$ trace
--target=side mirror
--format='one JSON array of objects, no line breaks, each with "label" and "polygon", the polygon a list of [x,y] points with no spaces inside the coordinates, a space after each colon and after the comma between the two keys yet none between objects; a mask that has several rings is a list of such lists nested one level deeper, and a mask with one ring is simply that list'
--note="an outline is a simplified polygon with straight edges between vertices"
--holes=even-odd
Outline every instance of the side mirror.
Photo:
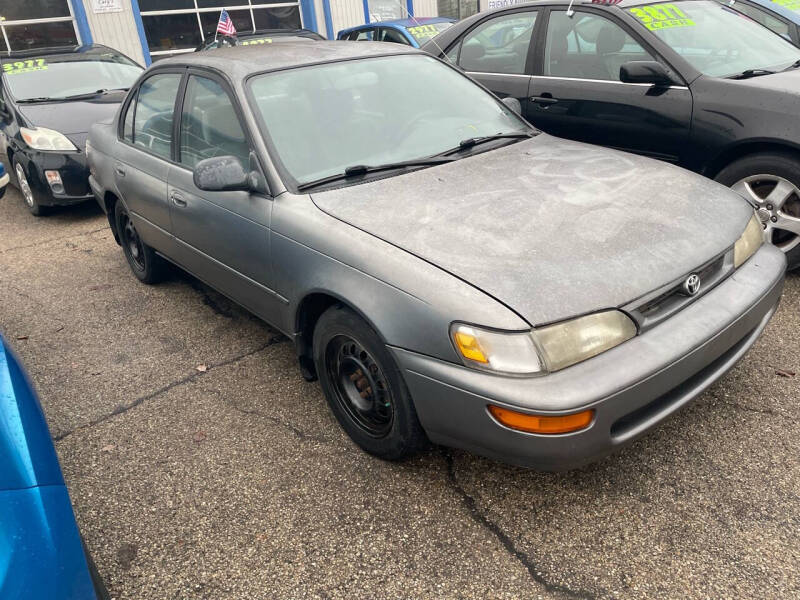
[{"label": "side mirror", "polygon": [[252,176],[244,167],[239,159],[233,156],[221,156],[206,159],[199,161],[194,168],[193,177],[194,184],[198,189],[206,191],[251,191]]},{"label": "side mirror", "polygon": [[516,113],[521,115],[521,103],[517,98],[512,96],[501,98],[501,102],[507,107]]},{"label": "side mirror", "polygon": [[620,65],[620,80],[625,83],[631,83],[650,84],[658,86],[666,86],[671,85],[673,81],[666,69],[661,63],[654,61],[630,61]]}]

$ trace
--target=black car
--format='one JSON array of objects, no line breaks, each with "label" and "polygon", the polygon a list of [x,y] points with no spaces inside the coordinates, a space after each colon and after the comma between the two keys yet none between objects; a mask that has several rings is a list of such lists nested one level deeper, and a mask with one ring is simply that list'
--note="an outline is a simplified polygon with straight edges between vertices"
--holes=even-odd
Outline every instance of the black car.
[{"label": "black car", "polygon": [[94,198],[89,187],[85,147],[89,128],[93,123],[113,117],[127,90],[143,71],[141,66],[113,49],[98,44],[77,47],[42,49],[11,53],[0,57],[2,72],[0,79],[0,158],[16,179],[17,185],[31,213],[38,216],[44,214],[49,206],[73,204]]},{"label": "black car", "polygon": [[[535,126],[554,135],[612,147],[672,162],[732,186],[755,204],[768,239],[785,251],[791,268],[800,264],[800,50],[771,30],[712,0],[679,0],[668,3],[648,3],[641,0],[625,0],[613,6],[577,0],[573,3],[559,0],[534,2],[479,14],[459,22],[426,44],[423,49],[454,63],[501,97],[518,97],[523,115]],[[672,184],[666,175],[664,180],[653,180],[652,186],[668,187]]]},{"label": "black car", "polygon": [[220,36],[216,38],[208,40],[197,47],[195,51],[200,51],[213,49],[221,47],[227,47],[243,45],[265,44],[269,44],[276,40],[285,41],[295,41],[305,39],[315,41],[324,40],[325,38],[316,32],[306,29],[262,29],[251,32],[245,32],[239,33],[235,36]]}]

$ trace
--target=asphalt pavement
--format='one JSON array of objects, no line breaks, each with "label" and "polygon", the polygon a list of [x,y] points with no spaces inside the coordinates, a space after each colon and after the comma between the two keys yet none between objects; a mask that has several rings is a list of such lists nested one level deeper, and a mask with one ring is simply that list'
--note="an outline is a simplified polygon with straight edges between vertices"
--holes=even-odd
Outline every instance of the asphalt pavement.
[{"label": "asphalt pavement", "polygon": [[789,275],[781,307],[760,340],[735,369],[692,404],[644,438],[598,464],[562,474],[539,473],[511,467],[459,451],[436,448],[404,464],[385,463],[357,450],[336,424],[317,385],[302,380],[288,340],[217,293],[177,270],[163,285],[145,286],[133,278],[102,214],[91,202],[40,218],[30,216],[13,187],[0,202],[0,329],[21,357],[40,394],[82,532],[114,599],[404,598],[800,598],[800,275]]}]

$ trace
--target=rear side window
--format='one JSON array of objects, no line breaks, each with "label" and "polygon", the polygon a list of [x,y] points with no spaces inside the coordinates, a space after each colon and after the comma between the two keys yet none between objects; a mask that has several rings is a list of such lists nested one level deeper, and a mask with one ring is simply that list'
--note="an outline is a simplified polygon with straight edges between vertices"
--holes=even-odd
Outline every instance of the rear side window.
[{"label": "rear side window", "polygon": [[175,102],[181,79],[181,74],[168,73],[155,75],[147,79],[140,85],[137,98],[133,128],[133,141],[134,145],[140,146],[157,155],[169,159],[171,155],[171,144]]},{"label": "rear side window", "polygon": [[465,36],[459,58],[459,64],[465,71],[508,74],[524,74],[533,31],[537,15],[536,10],[503,15],[484,22]]},{"label": "rear side window", "polygon": [[200,161],[207,158],[223,156],[236,156],[247,169],[249,162],[250,149],[233,104],[227,92],[216,81],[203,77],[191,76],[187,84],[182,115],[180,137],[180,163],[192,168]]},{"label": "rear side window", "polygon": [[361,30],[351,33],[349,39],[352,41],[373,41],[373,35],[374,31],[371,29],[367,30]]}]

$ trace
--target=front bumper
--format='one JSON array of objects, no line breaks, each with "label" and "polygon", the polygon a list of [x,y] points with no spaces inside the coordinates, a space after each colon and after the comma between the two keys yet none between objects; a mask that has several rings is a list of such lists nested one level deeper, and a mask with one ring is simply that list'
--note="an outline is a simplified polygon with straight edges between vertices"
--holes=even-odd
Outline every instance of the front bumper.
[{"label": "front bumper", "polygon": [[[88,183],[89,171],[84,151],[62,153],[37,151],[28,149],[17,154],[19,156],[30,186],[34,189],[40,204],[47,206],[67,206],[83,202],[94,198]],[[58,170],[64,187],[63,193],[55,193],[48,183],[44,172],[47,170]]]},{"label": "front bumper", "polygon": [[[542,377],[514,378],[489,374],[394,347],[392,351],[402,370],[421,422],[432,442],[462,448],[507,462],[544,470],[564,470],[592,462],[633,440],[692,400],[733,366],[755,342],[776,309],[784,285],[785,256],[773,246],[765,245],[746,263],[715,288],[667,320],[627,342],[592,359]],[[595,419],[587,429],[564,435],[539,435],[515,431],[498,424],[487,411],[489,403],[535,414],[566,414],[594,408]]]}]

